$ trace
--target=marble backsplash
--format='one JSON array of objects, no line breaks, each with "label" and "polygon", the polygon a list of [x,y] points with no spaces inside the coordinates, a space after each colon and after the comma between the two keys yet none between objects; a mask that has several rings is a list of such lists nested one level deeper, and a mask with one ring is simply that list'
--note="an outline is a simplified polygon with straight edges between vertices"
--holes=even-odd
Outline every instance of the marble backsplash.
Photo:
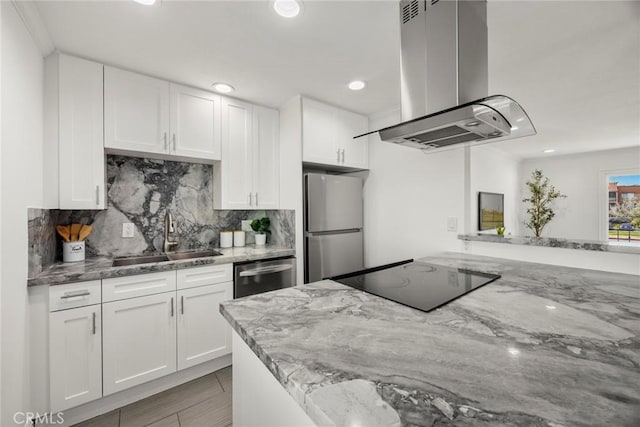
[{"label": "marble backsplash", "polygon": [[[55,234],[55,225],[77,223],[92,224],[94,229],[86,242],[86,256],[104,255],[109,256],[122,256],[162,252],[165,213],[168,209],[174,217],[177,226],[178,250],[214,247],[219,246],[219,231],[240,229],[242,220],[253,219],[265,216],[270,217],[272,234],[268,238],[268,243],[288,247],[295,247],[294,210],[270,210],[264,211],[246,210],[213,210],[213,165],[208,165],[110,155],[107,158],[107,183],[108,209],[99,211],[90,210],[82,211],[29,209],[29,277],[37,274],[48,265],[60,259],[61,249],[61,239]],[[135,231],[133,238],[121,238],[122,226],[125,222],[134,223]],[[254,242],[253,233],[246,233],[247,245]]]}]

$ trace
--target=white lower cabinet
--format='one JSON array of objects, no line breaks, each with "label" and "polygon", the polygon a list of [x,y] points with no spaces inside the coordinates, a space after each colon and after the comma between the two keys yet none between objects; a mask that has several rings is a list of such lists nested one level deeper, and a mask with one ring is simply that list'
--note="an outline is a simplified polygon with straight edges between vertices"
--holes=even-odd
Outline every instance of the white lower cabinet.
[{"label": "white lower cabinet", "polygon": [[176,371],[176,321],[175,292],[159,294],[112,302],[103,304],[104,325],[103,330],[103,387],[105,396],[163,376]]},{"label": "white lower cabinet", "polygon": [[219,311],[219,303],[233,299],[233,264],[224,264],[196,267],[192,268],[52,286],[49,290],[50,388],[50,411],[62,411],[135,386],[231,353],[231,329]]},{"label": "white lower cabinet", "polygon": [[50,402],[52,411],[62,411],[102,397],[102,358],[101,305],[88,306],[59,311],[50,313]]},{"label": "white lower cabinet", "polygon": [[231,341],[230,328],[219,310],[219,303],[233,298],[233,282],[226,282],[178,291],[179,312],[178,321],[178,370],[184,369],[215,358],[231,353]]}]

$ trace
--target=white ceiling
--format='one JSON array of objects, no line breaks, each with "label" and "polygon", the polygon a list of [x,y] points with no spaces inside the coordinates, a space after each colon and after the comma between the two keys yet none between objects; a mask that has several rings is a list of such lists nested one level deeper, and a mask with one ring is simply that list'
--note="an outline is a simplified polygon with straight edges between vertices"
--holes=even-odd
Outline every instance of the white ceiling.
[{"label": "white ceiling", "polygon": [[[56,47],[60,50],[163,78],[207,89],[216,81],[228,82],[236,88],[233,96],[277,108],[297,93],[307,94],[358,112],[369,114],[399,103],[399,33],[396,2],[305,1],[303,15],[293,19],[282,18],[272,11],[269,0],[253,1],[163,1],[153,6],[143,6],[132,1],[43,1],[36,4]],[[348,90],[346,84],[355,78],[368,82],[368,89],[358,92]]]},{"label": "white ceiling", "polygon": [[531,157],[548,156],[541,151],[549,148],[556,149],[555,155],[601,150],[640,145],[640,2],[598,1],[539,1],[497,2],[491,1],[488,7],[490,92],[509,95],[523,105],[539,132],[532,137],[501,142],[494,145],[519,157]]},{"label": "white ceiling", "polygon": [[[284,19],[271,12],[269,1],[220,1],[198,2],[165,0],[149,8],[130,1],[38,1],[38,8],[55,44],[60,50],[167,79],[208,89],[213,81],[224,81],[236,86],[234,96],[277,108],[295,94],[303,93],[367,115],[399,106],[399,27],[396,1],[304,1],[304,13],[296,19]],[[640,144],[640,2],[598,1],[492,1],[488,7],[490,92],[511,96],[524,106],[538,129],[538,136],[493,144],[519,157],[543,157],[542,150],[553,147],[560,154],[616,148]],[[345,86],[352,78],[368,81],[368,88],[359,92],[349,91]]]}]

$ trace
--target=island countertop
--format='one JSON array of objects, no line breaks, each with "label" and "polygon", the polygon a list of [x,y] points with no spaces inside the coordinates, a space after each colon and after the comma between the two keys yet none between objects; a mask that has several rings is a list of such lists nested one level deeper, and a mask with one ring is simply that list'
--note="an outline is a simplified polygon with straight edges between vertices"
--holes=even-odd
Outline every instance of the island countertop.
[{"label": "island countertop", "polygon": [[166,261],[116,267],[112,266],[114,257],[93,257],[80,262],[67,263],[59,262],[50,266],[35,277],[28,279],[28,286],[46,285],[50,286],[74,282],[109,278],[148,273],[189,268],[213,264],[225,264],[237,262],[251,261],[295,255],[295,249],[271,245],[263,246],[248,245],[250,246],[216,249],[222,255],[171,261]]},{"label": "island countertop", "polygon": [[499,274],[503,277],[427,314],[328,280],[225,302],[219,309],[245,342],[314,422],[320,425],[343,425],[356,421],[363,425],[519,425],[554,426],[587,425],[640,426],[640,276],[530,263],[463,254],[448,253],[419,260],[429,263]]}]

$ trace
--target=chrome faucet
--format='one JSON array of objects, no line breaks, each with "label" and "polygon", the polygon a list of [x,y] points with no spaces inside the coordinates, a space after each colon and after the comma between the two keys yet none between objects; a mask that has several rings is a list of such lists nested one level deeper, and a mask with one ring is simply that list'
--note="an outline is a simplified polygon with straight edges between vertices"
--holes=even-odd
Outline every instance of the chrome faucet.
[{"label": "chrome faucet", "polygon": [[170,249],[178,245],[180,243],[176,240],[170,240],[169,236],[175,232],[175,225],[174,220],[169,210],[167,210],[165,214],[164,223],[164,240],[163,249],[165,253],[170,251]]}]

